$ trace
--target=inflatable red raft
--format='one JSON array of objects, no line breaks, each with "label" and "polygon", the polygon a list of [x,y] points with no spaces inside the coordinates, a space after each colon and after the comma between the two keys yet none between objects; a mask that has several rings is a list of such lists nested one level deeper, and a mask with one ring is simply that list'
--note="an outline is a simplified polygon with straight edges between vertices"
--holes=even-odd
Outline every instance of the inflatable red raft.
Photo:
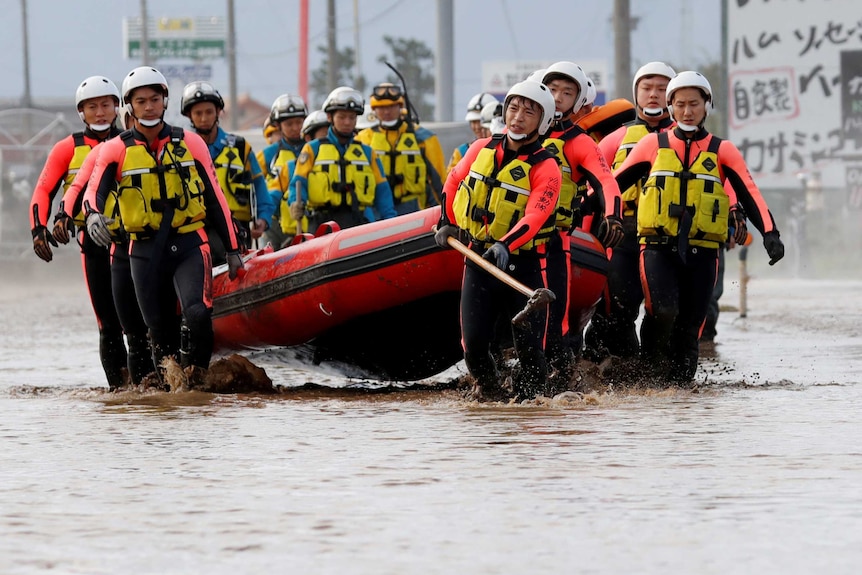
[{"label": "inflatable red raft", "polygon": [[[306,234],[306,240],[275,252],[269,247],[245,256],[245,274],[230,282],[224,265],[215,269],[213,314],[217,351],[309,344],[314,349],[316,360],[336,360],[352,364],[381,379],[409,381],[429,377],[455,364],[461,359],[459,315],[459,297],[464,258],[454,250],[443,250],[435,245],[432,229],[439,220],[440,208],[431,208],[414,213],[344,230],[319,230],[316,238]],[[592,310],[605,284],[608,263],[600,243],[590,234],[577,233],[571,242],[574,279],[570,320],[578,326],[585,311]]]}]

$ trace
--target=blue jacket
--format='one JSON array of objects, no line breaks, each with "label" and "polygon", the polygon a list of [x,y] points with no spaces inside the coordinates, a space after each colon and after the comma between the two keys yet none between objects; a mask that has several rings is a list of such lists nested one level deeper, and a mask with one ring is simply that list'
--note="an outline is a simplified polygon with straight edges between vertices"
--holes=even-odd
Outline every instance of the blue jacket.
[{"label": "blue jacket", "polygon": [[[247,147],[246,162],[246,167],[250,169],[252,176],[252,183],[255,195],[257,211],[257,218],[263,220],[269,224],[275,211],[275,207],[265,181],[264,175],[255,155],[252,150],[250,144],[246,143]],[[213,144],[208,144],[208,148],[211,156],[214,160],[228,144],[227,140],[228,134],[219,126],[217,129],[217,135]]]},{"label": "blue jacket", "polygon": [[[384,172],[382,164],[379,159],[375,160],[371,147],[364,144],[360,144],[370,160],[376,163],[377,181],[375,191],[373,208],[385,219],[394,217],[398,215],[394,207],[394,201],[392,192],[387,180],[383,176]],[[302,182],[302,202],[308,202],[307,183],[307,177],[298,175],[295,169],[289,185],[288,203],[292,205],[296,200],[296,188],[297,182]],[[325,139],[336,147],[342,155],[346,150],[346,146],[342,145],[330,126]],[[306,147],[310,148],[312,157],[317,157],[322,139],[307,142]],[[376,219],[369,207],[364,213],[370,222]],[[299,161],[307,160],[302,158],[300,153]]]}]

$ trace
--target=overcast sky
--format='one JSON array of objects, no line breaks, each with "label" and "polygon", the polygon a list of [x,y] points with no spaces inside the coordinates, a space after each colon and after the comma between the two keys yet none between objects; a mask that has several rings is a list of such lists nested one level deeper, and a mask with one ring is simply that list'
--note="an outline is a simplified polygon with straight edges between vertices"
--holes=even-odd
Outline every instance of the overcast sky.
[{"label": "overcast sky", "polygon": [[[609,72],[613,72],[612,0],[454,0],[455,100],[456,119],[470,97],[481,89],[482,62],[494,60],[607,60]],[[124,59],[122,20],[139,14],[140,0],[28,0],[31,91],[33,99],[73,96],[80,80],[94,74],[107,75],[119,85],[126,73],[140,62]],[[298,0],[235,0],[238,59],[238,89],[268,105],[279,93],[298,91]],[[649,60],[665,60],[683,69],[720,59],[720,0],[631,0],[631,15],[640,19],[632,37],[633,68]],[[383,79],[389,70],[376,60],[385,50],[383,35],[417,39],[436,49],[436,2],[432,0],[336,0],[339,47],[355,46],[354,5],[358,4],[362,71],[372,84]],[[0,99],[20,98],[24,92],[21,17],[21,0],[0,0],[0,48],[6,56],[0,60]],[[225,16],[227,3],[223,0],[148,0],[149,17],[176,17]],[[310,25],[309,73],[321,64],[316,47],[326,43],[325,0],[311,0]],[[227,94],[227,67],[224,60],[214,60],[212,80],[223,93]],[[186,62],[165,60],[154,64],[181,64]]]}]

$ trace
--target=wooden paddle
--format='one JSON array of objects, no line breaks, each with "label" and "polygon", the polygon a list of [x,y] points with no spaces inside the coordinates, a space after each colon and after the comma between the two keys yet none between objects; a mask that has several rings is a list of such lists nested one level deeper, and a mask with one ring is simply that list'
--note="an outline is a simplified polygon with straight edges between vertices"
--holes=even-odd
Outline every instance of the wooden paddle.
[{"label": "wooden paddle", "polygon": [[556,299],[554,294],[551,290],[544,288],[532,289],[515,279],[492,263],[486,260],[450,235],[447,239],[448,245],[465,256],[465,257],[502,282],[528,297],[527,305],[517,314],[511,320],[513,324],[522,327],[526,325],[528,315],[541,306],[547,306]]}]

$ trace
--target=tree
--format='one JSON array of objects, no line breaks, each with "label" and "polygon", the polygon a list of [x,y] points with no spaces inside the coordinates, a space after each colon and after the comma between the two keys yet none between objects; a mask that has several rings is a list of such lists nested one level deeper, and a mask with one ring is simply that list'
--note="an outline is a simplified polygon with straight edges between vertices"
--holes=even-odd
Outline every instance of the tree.
[{"label": "tree", "polygon": [[[382,55],[378,57],[378,61],[382,63],[389,62],[400,72],[407,84],[406,88],[411,102],[421,118],[430,119],[434,114],[434,105],[426,100],[429,95],[433,96],[435,91],[434,62],[434,55],[431,49],[422,42],[417,40],[384,36],[383,40],[391,52],[391,56]],[[388,73],[386,81],[400,85],[400,81],[394,73]]]},{"label": "tree", "polygon": [[[366,82],[364,75],[360,75],[357,79],[354,75],[355,63],[355,54],[353,49],[348,46],[343,49],[337,50],[335,58],[336,66],[336,86],[350,86],[356,89],[361,93],[365,94]],[[318,106],[314,106],[309,103],[309,109],[315,108],[322,104],[329,92],[327,84],[329,61],[327,55],[329,50],[324,46],[318,46],[316,50],[324,55],[319,67],[313,71],[309,87],[314,95],[313,101],[318,103]]]}]

